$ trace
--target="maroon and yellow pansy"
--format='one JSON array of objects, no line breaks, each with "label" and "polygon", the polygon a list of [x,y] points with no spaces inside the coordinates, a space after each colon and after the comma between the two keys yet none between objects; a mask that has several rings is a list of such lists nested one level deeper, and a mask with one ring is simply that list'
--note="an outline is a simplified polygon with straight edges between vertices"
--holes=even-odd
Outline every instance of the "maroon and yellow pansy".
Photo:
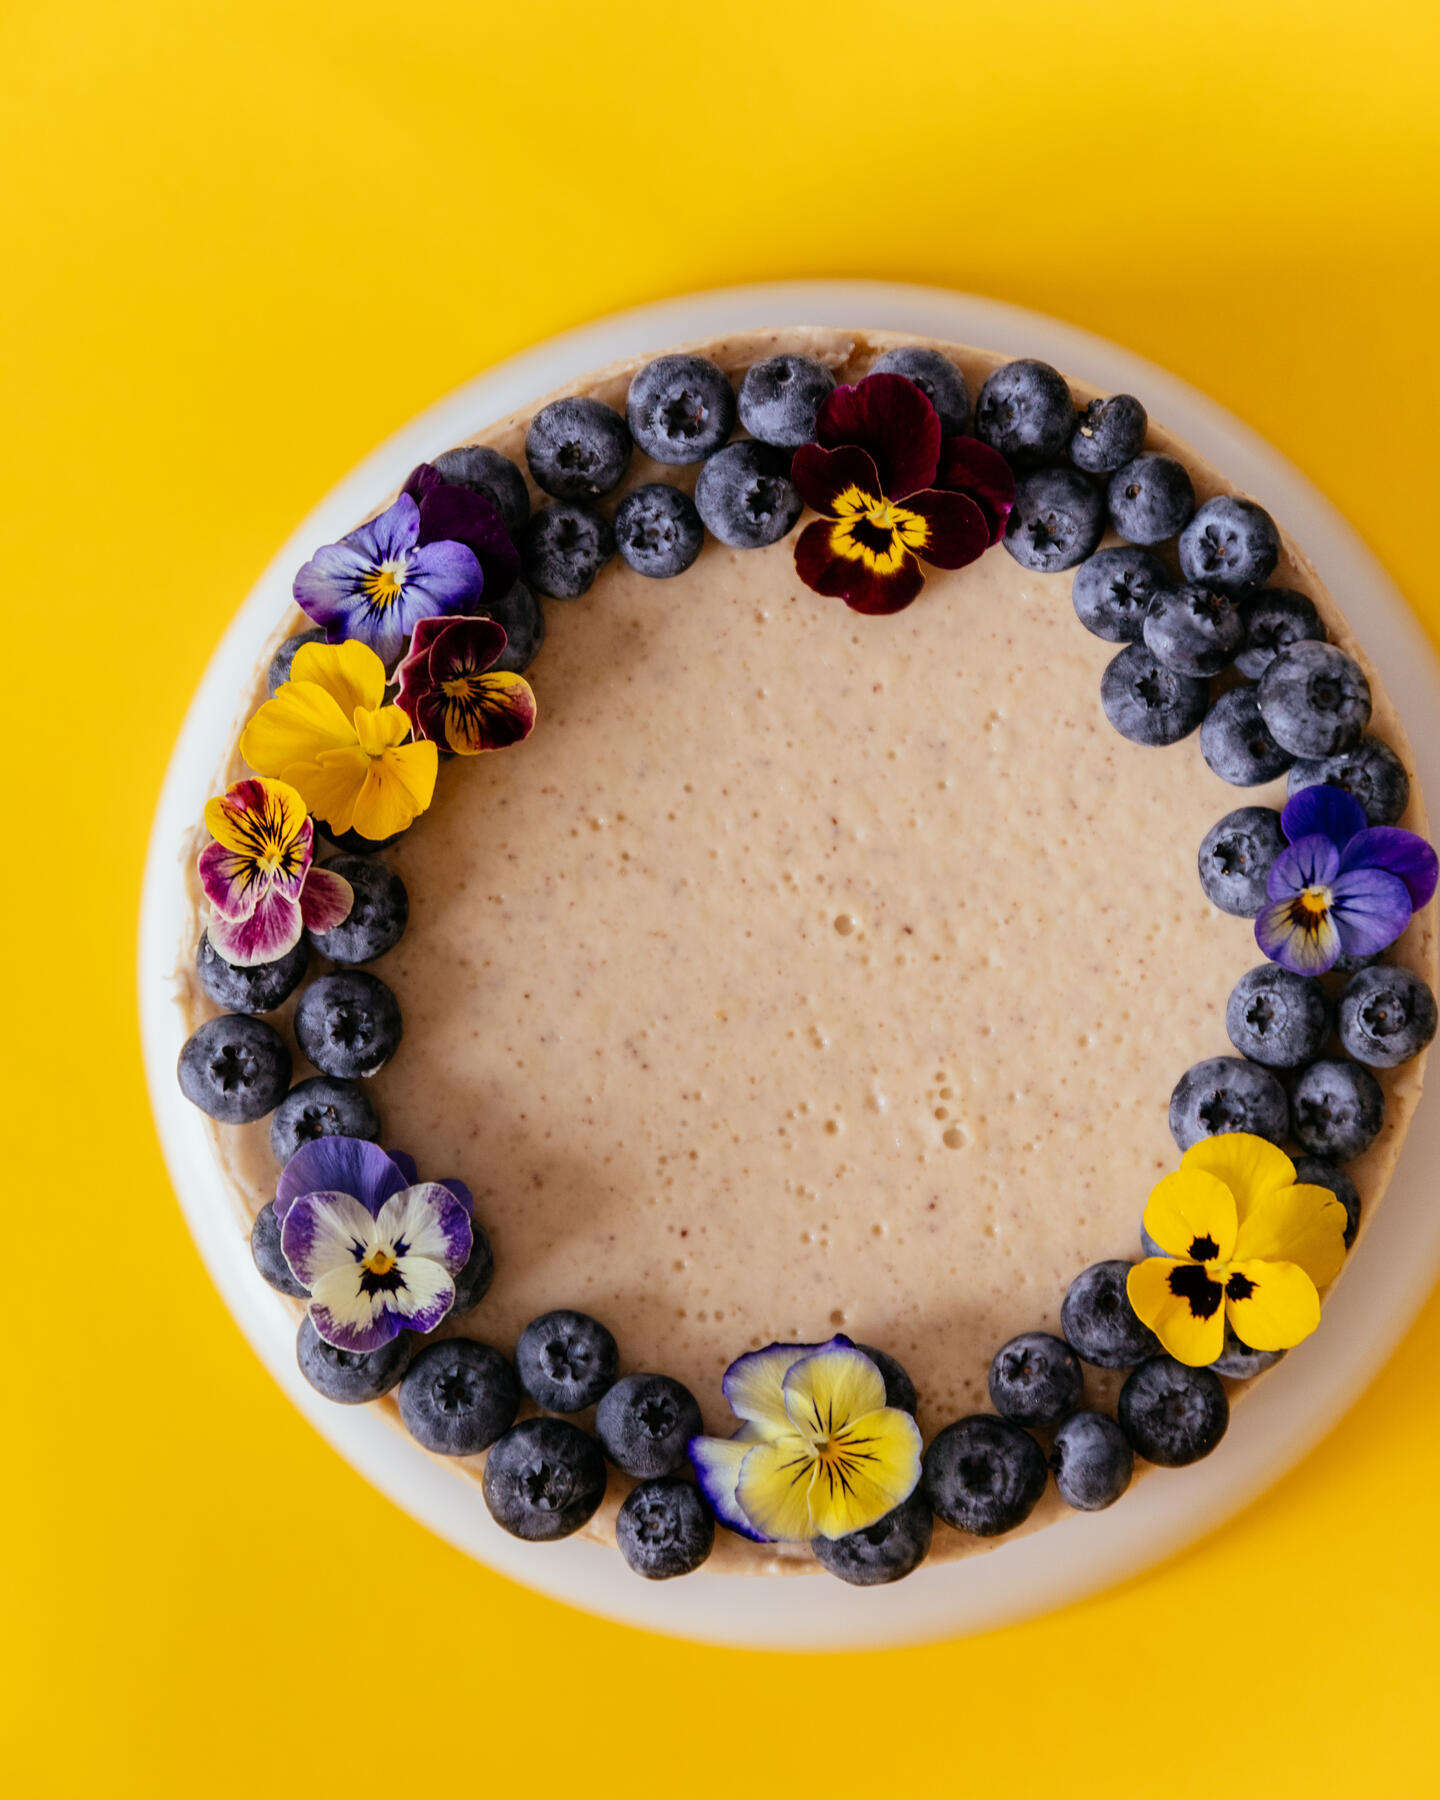
[{"label": "maroon and yellow pansy", "polygon": [[408,653],[399,666],[397,703],[410,720],[417,738],[430,740],[460,755],[472,755],[522,742],[536,723],[535,693],[520,674],[493,669],[507,644],[505,628],[489,618],[426,618],[416,624]]},{"label": "maroon and yellow pansy", "polygon": [[313,865],[313,826],[300,793],[283,781],[254,778],[242,780],[207,802],[204,821],[213,841],[200,852],[197,871],[212,913],[206,932],[215,951],[232,965],[249,967],[278,960],[298,943],[304,927],[322,933],[336,928],[349,914],[354,900],[350,884],[336,873]]}]

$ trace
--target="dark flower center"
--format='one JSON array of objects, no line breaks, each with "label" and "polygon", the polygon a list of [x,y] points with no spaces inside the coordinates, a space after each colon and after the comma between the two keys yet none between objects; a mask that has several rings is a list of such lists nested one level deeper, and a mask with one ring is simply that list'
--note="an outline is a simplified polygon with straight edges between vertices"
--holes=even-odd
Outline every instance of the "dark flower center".
[{"label": "dark flower center", "polygon": [[1224,1287],[1210,1277],[1200,1263],[1179,1264],[1171,1271],[1168,1284],[1172,1295],[1186,1302],[1192,1317],[1197,1320],[1207,1320],[1213,1317],[1221,1306],[1224,1296]]}]

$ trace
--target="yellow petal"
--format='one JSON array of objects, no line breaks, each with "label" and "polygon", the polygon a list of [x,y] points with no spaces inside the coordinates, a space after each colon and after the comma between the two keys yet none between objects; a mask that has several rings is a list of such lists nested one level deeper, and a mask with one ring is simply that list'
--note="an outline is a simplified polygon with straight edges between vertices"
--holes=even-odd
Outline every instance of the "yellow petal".
[{"label": "yellow petal", "polygon": [[722,1391],[732,1410],[755,1435],[770,1437],[791,1434],[794,1428],[785,1410],[784,1379],[793,1364],[820,1346],[776,1343],[757,1351],[745,1353],[729,1366],[722,1381]]},{"label": "yellow petal", "polygon": [[424,741],[386,750],[381,756],[368,758],[368,774],[355,802],[352,827],[368,838],[381,840],[407,828],[431,803],[438,767],[438,752],[434,744]]},{"label": "yellow petal", "polygon": [[1217,1177],[1229,1188],[1236,1202],[1238,1216],[1242,1221],[1249,1210],[1272,1192],[1293,1185],[1295,1178],[1294,1165],[1284,1152],[1263,1138],[1248,1133],[1225,1133],[1203,1140],[1184,1153],[1180,1166],[1182,1171],[1199,1170]]},{"label": "yellow petal", "polygon": [[239,747],[245,761],[263,775],[280,776],[292,765],[313,761],[320,752],[356,743],[350,715],[342,713],[332,696],[315,684],[291,682],[284,684],[274,697],[262,705],[243,730]]},{"label": "yellow petal", "polygon": [[379,756],[387,749],[401,745],[410,733],[410,722],[406,714],[396,705],[374,709],[358,708],[354,715],[355,731],[361,745],[370,756]]},{"label": "yellow petal", "polygon": [[375,764],[356,744],[345,748],[324,751],[316,761],[292,765],[285,771],[286,777],[300,792],[310,810],[340,834],[352,829],[357,803]]},{"label": "yellow petal", "polygon": [[1202,1170],[1185,1168],[1164,1177],[1152,1191],[1144,1212],[1144,1228],[1161,1248],[1174,1257],[1199,1261],[1228,1260],[1232,1252],[1237,1228],[1237,1209],[1232,1192],[1223,1180]]},{"label": "yellow petal", "polygon": [[872,1361],[849,1344],[831,1343],[794,1362],[784,1378],[784,1407],[794,1429],[813,1442],[830,1438],[861,1418],[885,1406],[884,1379]]},{"label": "yellow petal", "polygon": [[898,1409],[883,1407],[854,1421],[845,1431],[836,1434],[821,1451],[809,1496],[814,1534],[831,1539],[868,1528],[910,1496],[920,1479],[922,1439],[914,1418]]},{"label": "yellow petal", "polygon": [[1345,1259],[1344,1234],[1348,1217],[1343,1206],[1327,1188],[1295,1184],[1271,1194],[1243,1221],[1237,1236],[1233,1260],[1297,1264],[1316,1287],[1322,1288],[1334,1279]]},{"label": "yellow petal", "polygon": [[807,1541],[814,1535],[808,1499],[816,1468],[815,1453],[799,1435],[786,1435],[755,1444],[742,1461],[736,1491],[739,1505],[754,1527],[768,1538],[783,1541]]},{"label": "yellow petal", "polygon": [[[1320,1323],[1321,1309],[1317,1288],[1306,1271],[1294,1263],[1253,1260],[1232,1264],[1227,1282],[1226,1314],[1237,1337],[1252,1349],[1266,1351],[1289,1349],[1310,1335]],[[1238,1285],[1236,1279],[1249,1285],[1250,1293],[1244,1298],[1231,1297],[1231,1288]]]},{"label": "yellow petal", "polygon": [[[1156,1333],[1166,1351],[1188,1366],[1207,1366],[1222,1353],[1224,1342],[1224,1316],[1223,1291],[1200,1265],[1166,1258],[1148,1258],[1132,1267],[1127,1278],[1127,1294],[1138,1317]],[[1193,1284],[1200,1292],[1174,1292],[1174,1281]],[[1209,1284],[1201,1289],[1202,1279]]]},{"label": "yellow petal", "polygon": [[[262,779],[234,784],[224,796],[212,797],[206,804],[203,820],[212,837],[226,849],[246,857],[281,851],[292,845],[303,830],[307,810],[300,794],[284,781]],[[252,790],[259,788],[264,800],[253,806],[243,803],[256,798]]]},{"label": "yellow petal", "polygon": [[316,684],[332,697],[347,720],[352,719],[357,708],[374,709],[381,706],[385,685],[385,669],[382,660],[369,646],[354,638],[338,644],[309,643],[301,646],[292,662],[291,681]]}]

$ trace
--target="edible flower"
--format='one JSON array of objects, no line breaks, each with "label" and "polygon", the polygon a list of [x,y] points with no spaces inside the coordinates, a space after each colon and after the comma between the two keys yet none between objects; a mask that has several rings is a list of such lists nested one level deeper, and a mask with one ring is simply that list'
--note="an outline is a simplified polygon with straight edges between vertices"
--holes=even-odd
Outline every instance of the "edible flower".
[{"label": "edible flower", "polygon": [[523,740],[535,725],[536,701],[529,684],[517,673],[492,670],[508,641],[504,628],[490,618],[426,619],[416,625],[409,651],[399,667],[397,703],[411,721],[416,737],[435,741],[464,756],[500,748]]},{"label": "edible flower", "polygon": [[384,705],[385,669],[379,655],[362,643],[352,640],[337,644],[303,644],[294,658],[290,679],[251,718],[240,739],[240,753],[260,774],[278,777],[298,791],[308,809],[337,835],[352,830],[378,841],[407,828],[431,804],[439,757],[434,743],[409,741],[410,721],[397,705]]},{"label": "edible flower", "polygon": [[921,389],[901,376],[883,373],[832,390],[819,409],[815,442],[796,450],[790,476],[805,502],[823,517],[804,528],[793,556],[799,577],[816,592],[843,598],[852,609],[865,614],[892,614],[911,604],[925,583],[921,562],[945,569],[963,568],[999,539],[1014,497],[1014,478],[1001,454],[974,439],[942,439],[939,417]]},{"label": "edible flower", "polygon": [[413,1181],[414,1163],[391,1156],[378,1146],[354,1137],[324,1137],[302,1145],[283,1170],[275,1202],[283,1253],[296,1279],[309,1290],[308,1313],[318,1334],[333,1347],[360,1355],[378,1349],[406,1329],[422,1334],[436,1328],[455,1302],[454,1277],[469,1258],[474,1240],[467,1191],[459,1184]]},{"label": "edible flower", "polygon": [[240,781],[206,803],[205,824],[214,841],[199,854],[197,871],[212,914],[206,933],[215,951],[229,963],[244,967],[273,962],[286,955],[298,942],[305,927],[317,932],[331,931],[348,917],[355,899],[349,882],[335,872],[313,866],[313,826],[300,793],[284,782],[253,778]]},{"label": "edible flower", "polygon": [[424,462],[411,471],[401,492],[414,499],[419,509],[418,546],[422,548],[439,541],[455,541],[472,549],[482,571],[482,592],[498,598],[506,593],[519,573],[519,557],[499,509],[485,494],[446,480],[435,466]]},{"label": "edible flower", "polygon": [[1317,784],[1301,790],[1286,804],[1280,820],[1289,845],[1277,858],[1266,881],[1269,901],[1255,920],[1255,938],[1264,955],[1293,973],[1310,976],[1328,971],[1342,955],[1365,956],[1378,953],[1395,941],[1435,892],[1440,865],[1432,845],[1415,833],[1389,826],[1369,827],[1362,803],[1343,788]]},{"label": "edible flower", "polygon": [[1269,1141],[1247,1133],[1228,1133],[1203,1140],[1184,1153],[1178,1170],[1163,1178],[1152,1191],[1144,1213],[1145,1230],[1166,1254],[1145,1259],[1130,1269],[1126,1286],[1133,1309],[1173,1357],[1190,1366],[1206,1366],[1222,1355],[1227,1321],[1241,1343],[1261,1352],[1289,1349],[1311,1334],[1321,1320],[1319,1291],[1334,1279],[1345,1258],[1346,1209],[1329,1189],[1298,1182],[1293,1162]]},{"label": "edible flower", "polygon": [[732,1362],[723,1381],[724,1396],[743,1425],[733,1438],[696,1437],[688,1449],[700,1485],[722,1523],[755,1541],[832,1539],[869,1527],[910,1496],[921,1476],[921,1436],[912,1416],[885,1404],[885,1386],[878,1367],[842,1335],[820,1345],[773,1345]]}]

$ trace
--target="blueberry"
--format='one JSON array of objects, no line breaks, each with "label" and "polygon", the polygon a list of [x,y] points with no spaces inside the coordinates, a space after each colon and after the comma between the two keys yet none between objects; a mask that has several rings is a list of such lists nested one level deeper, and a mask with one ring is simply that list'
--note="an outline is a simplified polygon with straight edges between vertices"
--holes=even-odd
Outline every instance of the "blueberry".
[{"label": "blueberry", "polygon": [[196,947],[195,968],[202,988],[214,1002],[232,1012],[257,1014],[272,1011],[283,1003],[303,979],[309,961],[309,947],[303,938],[286,954],[275,962],[243,967],[233,965],[220,956],[203,933]]},{"label": "blueberry", "polygon": [[1090,401],[1079,414],[1077,424],[1069,444],[1069,458],[1076,467],[1093,474],[1112,474],[1138,456],[1143,448],[1148,425],[1146,409],[1133,395],[1118,394]]},{"label": "blueberry", "polygon": [[1321,1060],[1310,1064],[1297,1079],[1290,1094],[1295,1138],[1307,1154],[1342,1164],[1361,1155],[1374,1141],[1383,1124],[1384,1098],[1380,1085],[1368,1068],[1355,1061]]},{"label": "blueberry", "polygon": [[918,1405],[918,1398],[912,1379],[898,1360],[884,1351],[871,1346],[857,1343],[855,1347],[876,1364],[882,1376],[885,1388],[885,1405],[914,1415]]},{"label": "blueberry", "polygon": [[978,397],[975,419],[975,434],[1020,467],[1056,460],[1065,454],[1076,426],[1074,405],[1065,379],[1049,364],[1030,359],[1020,359],[1000,366],[987,378]]},{"label": "blueberry", "polygon": [[466,488],[485,497],[498,509],[508,532],[513,536],[523,527],[530,514],[529,491],[521,471],[509,458],[486,446],[468,445],[448,450],[435,458],[433,466],[446,482]]},{"label": "blueberry", "polygon": [[727,442],[736,422],[736,399],[727,376],[714,362],[691,353],[660,357],[643,367],[631,380],[626,403],[626,419],[635,444],[653,460],[668,465],[699,463]]},{"label": "blueberry", "polygon": [[1331,1191],[1345,1209],[1348,1218],[1343,1241],[1347,1249],[1352,1246],[1358,1233],[1361,1214],[1361,1199],[1354,1182],[1345,1171],[1317,1157],[1303,1156],[1295,1160],[1296,1178],[1299,1183],[1323,1187]]},{"label": "blueberry", "polygon": [[1126,739],[1147,747],[1162,747],[1179,741],[1199,728],[1207,709],[1209,690],[1208,681],[1180,674],[1162,665],[1145,644],[1134,643],[1125,647],[1108,664],[1101,681],[1101,705],[1110,724]]},{"label": "blueberry", "polygon": [[667,484],[647,484],[627,494],[618,505],[614,527],[618,552],[627,565],[643,576],[665,579],[679,575],[692,565],[704,544],[704,529],[694,503],[686,493]]},{"label": "blueberry", "polygon": [[1016,1425],[1050,1428],[1074,1409],[1083,1392],[1083,1375],[1078,1358],[1065,1340],[1043,1332],[1033,1331],[1016,1336],[997,1351],[990,1365],[988,1383],[990,1398],[998,1413]]},{"label": "blueberry", "polygon": [[302,1145],[323,1137],[342,1136],[378,1142],[381,1129],[379,1115],[369,1097],[355,1082],[319,1075],[295,1084],[278,1104],[272,1116],[269,1129],[270,1144],[275,1160],[283,1168]]},{"label": "blueberry", "polygon": [[933,1514],[922,1483],[905,1501],[867,1528],[833,1539],[817,1538],[811,1541],[815,1558],[828,1572],[856,1587],[888,1584],[910,1575],[923,1561],[930,1548],[933,1532]]},{"label": "blueberry", "polygon": [[349,966],[369,962],[388,952],[400,939],[408,925],[409,907],[407,890],[399,874],[379,860],[343,854],[326,860],[319,866],[332,871],[350,883],[354,896],[351,912],[340,925],[325,933],[305,933],[313,947],[333,963]]},{"label": "blueberry", "polygon": [[522,566],[529,585],[551,599],[570,600],[584,596],[615,552],[614,532],[606,517],[587,506],[564,501],[541,508],[529,521],[519,545]]},{"label": "blueberry", "polygon": [[1298,759],[1291,768],[1287,790],[1292,795],[1307,787],[1323,783],[1344,789],[1361,802],[1370,826],[1397,825],[1409,805],[1410,779],[1398,755],[1382,740],[1367,732],[1353,748],[1327,757]]},{"label": "blueberry", "polygon": [[1232,991],[1226,1007],[1226,1030],[1234,1047],[1245,1057],[1270,1068],[1295,1068],[1315,1059],[1323,1050],[1330,1028],[1330,1007],[1323,989],[1317,981],[1294,974],[1268,961],[1243,974]]},{"label": "blueberry", "polygon": [[631,456],[631,435],[624,419],[612,408],[590,397],[570,397],[550,403],[535,415],[526,434],[525,454],[533,479],[548,494],[564,500],[587,500],[610,492],[622,481]]},{"label": "blueberry", "polygon": [[922,1486],[933,1511],[953,1527],[981,1537],[997,1536],[1019,1525],[1027,1518],[1043,1494],[1047,1478],[1046,1459],[1034,1439],[1017,1426],[1001,1418],[978,1413],[949,1424],[938,1433],[924,1453]]},{"label": "blueberry", "polygon": [[336,832],[323,822],[317,821],[318,833],[323,841],[344,852],[357,855],[373,855],[397,843],[406,829],[379,840],[368,838],[356,830]]},{"label": "blueberry", "polygon": [[180,1089],[187,1099],[221,1124],[251,1123],[273,1110],[290,1087],[291,1053],[276,1031],[261,1020],[245,1014],[226,1014],[205,1023],[186,1041],[180,1053],[177,1072]]},{"label": "blueberry", "polygon": [[320,627],[313,627],[287,637],[273,654],[267,670],[267,691],[272,698],[280,686],[290,679],[294,658],[298,650],[307,643],[326,641],[326,631]]},{"label": "blueberry", "polygon": [[1130,1368],[1158,1352],[1159,1343],[1153,1332],[1139,1320],[1129,1300],[1126,1283],[1131,1263],[1116,1259],[1093,1264],[1071,1282],[1061,1307],[1061,1328],[1066,1340],[1081,1358],[1095,1367],[1110,1369]]},{"label": "blueberry", "polygon": [[1077,566],[1094,552],[1105,530],[1103,494],[1094,479],[1066,466],[1037,469],[1017,481],[1014,505],[1007,520],[1004,542],[1006,549],[1023,568],[1050,574]]},{"label": "blueberry", "polygon": [[1267,902],[1267,881],[1270,870],[1286,843],[1278,811],[1269,807],[1247,806],[1228,813],[1208,832],[1198,851],[1199,877],[1207,898],[1219,909],[1234,916],[1255,918]]},{"label": "blueberry", "polygon": [[1143,637],[1144,619],[1153,598],[1171,585],[1167,569],[1149,550],[1136,546],[1125,545],[1100,550],[1077,567],[1071,594],[1076,613],[1086,628],[1098,637],[1114,643],[1137,642]]},{"label": "blueberry", "polygon": [[1284,1351],[1257,1351],[1242,1343],[1227,1324],[1225,1332],[1224,1347],[1220,1356],[1209,1366],[1213,1372],[1232,1380],[1248,1380],[1276,1365],[1285,1355]]},{"label": "blueberry", "polygon": [[514,1424],[521,1394],[512,1366],[501,1353],[488,1345],[463,1338],[450,1338],[428,1344],[418,1351],[401,1381],[398,1397],[400,1415],[411,1436],[425,1449],[440,1455],[469,1456],[486,1449]]},{"label": "blueberry", "polygon": [[1212,704],[1201,726],[1200,743],[1202,754],[1210,769],[1221,779],[1235,786],[1255,786],[1265,784],[1285,772],[1293,763],[1292,755],[1277,744],[1260,716],[1254,684],[1242,684],[1223,693]]},{"label": "blueberry", "polygon": [[333,1402],[349,1405],[365,1403],[382,1397],[397,1385],[413,1357],[416,1341],[412,1333],[402,1330],[391,1342],[372,1352],[361,1353],[341,1350],[321,1339],[307,1313],[300,1326],[297,1339],[297,1362],[303,1376],[315,1390]]},{"label": "blueberry", "polygon": [[1313,602],[1304,593],[1284,588],[1265,588],[1254,595],[1248,608],[1245,644],[1235,661],[1240,672],[1251,680],[1258,680],[1277,654],[1301,640],[1324,641],[1326,633]]},{"label": "blueberry", "polygon": [[1189,585],[1163,591],[1154,597],[1144,622],[1144,641],[1151,654],[1164,666],[1184,676],[1202,677],[1216,674],[1230,662],[1243,642],[1245,626],[1243,610],[1234,598],[1199,586]]},{"label": "blueberry", "polygon": [[789,456],[763,443],[739,442],[720,450],[705,463],[696,486],[695,503],[703,522],[715,537],[731,548],[757,549],[779,541],[792,529],[804,506],[789,476]]},{"label": "blueberry", "polygon": [[921,346],[907,346],[886,351],[872,364],[870,372],[895,374],[909,380],[924,393],[939,417],[943,436],[964,434],[969,414],[969,392],[964,374],[950,359],[937,350]]},{"label": "blueberry", "polygon": [[596,1433],[607,1456],[628,1475],[644,1479],[673,1474],[686,1466],[689,1440],[704,1430],[699,1407],[690,1391],[681,1383],[661,1374],[639,1373],[620,1378],[599,1400],[596,1417]]},{"label": "blueberry", "polygon": [[1289,1106],[1284,1088],[1269,1070],[1240,1058],[1224,1056],[1207,1059],[1191,1067],[1177,1082],[1168,1107],[1171,1133],[1182,1152],[1210,1136],[1238,1132],[1259,1136],[1279,1145],[1286,1137],[1290,1126]]},{"label": "blueberry", "polygon": [[1327,973],[1333,976],[1348,975],[1358,972],[1362,969],[1378,965],[1383,959],[1384,951],[1367,954],[1347,953],[1342,952]]},{"label": "blueberry", "polygon": [[1159,453],[1144,453],[1113,473],[1106,492],[1110,522],[1116,533],[1136,544],[1155,545],[1177,535],[1193,516],[1196,502],[1192,481],[1184,465],[1172,457]]},{"label": "blueberry", "polygon": [[489,1290],[494,1277],[494,1257],[490,1239],[484,1229],[472,1217],[472,1249],[466,1262],[454,1277],[455,1295],[453,1313],[457,1318],[472,1310]]},{"label": "blueberry", "polygon": [[618,1349],[614,1337],[602,1324],[585,1314],[568,1310],[556,1310],[537,1317],[523,1330],[516,1348],[516,1365],[523,1388],[538,1405],[555,1412],[572,1413],[596,1404],[616,1379],[618,1371]]},{"label": "blueberry", "polygon": [[399,1005],[391,989],[375,976],[359,970],[342,970],[319,978],[303,992],[294,1017],[295,1037],[302,1052],[320,1072],[347,1079],[371,1077],[395,1054],[402,1038],[402,1023]]},{"label": "blueberry", "polygon": [[1115,1503],[1127,1489],[1133,1476],[1134,1455],[1130,1442],[1118,1423],[1107,1415],[1086,1410],[1073,1415],[1060,1426],[1054,1438],[1049,1461],[1061,1499],[1072,1508],[1083,1511],[1100,1511]]},{"label": "blueberry", "polygon": [[1201,505],[1180,536],[1178,551],[1181,569],[1187,581],[1230,593],[1240,593],[1263,585],[1275,570],[1279,555],[1279,533],[1270,515],[1252,501],[1222,494]]},{"label": "blueberry", "polygon": [[1349,980],[1339,1001],[1338,1026],[1341,1043],[1348,1055],[1371,1067],[1394,1067],[1420,1054],[1436,1038],[1437,1006],[1434,994],[1421,978],[1407,969],[1388,964],[1364,969]]},{"label": "blueberry", "polygon": [[818,410],[836,384],[832,371],[813,359],[795,354],[780,354],[755,363],[746,374],[739,389],[738,408],[741,423],[758,441],[790,451],[815,439]]},{"label": "blueberry", "polygon": [[1298,757],[1328,758],[1358,745],[1371,717],[1371,695],[1368,681],[1357,662],[1332,645],[1303,639],[1276,655],[1262,676],[1258,688],[1259,709],[1269,729],[1279,743]]},{"label": "blueberry", "polygon": [[486,593],[479,606],[479,612],[500,624],[507,634],[506,648],[492,666],[496,671],[522,673],[532,664],[543,645],[546,633],[544,613],[539,601],[525,582],[517,579],[495,600]]},{"label": "blueberry", "polygon": [[648,1579],[661,1580],[689,1574],[705,1563],[713,1548],[715,1529],[713,1516],[693,1484],[670,1476],[641,1482],[622,1503],[616,1521],[616,1542],[630,1570]]},{"label": "blueberry", "polygon": [[1118,1419],[1133,1448],[1151,1463],[1165,1467],[1184,1467],[1210,1454],[1223,1438],[1229,1422],[1229,1403],[1220,1380],[1209,1368],[1189,1368],[1165,1354],[1140,1365],[1127,1378],[1118,1400]]},{"label": "blueberry", "polygon": [[260,1210],[253,1223],[250,1240],[253,1261],[262,1278],[275,1290],[292,1298],[307,1298],[309,1292],[293,1274],[281,1248],[281,1229],[272,1202],[267,1202]]},{"label": "blueberry", "polygon": [[506,1532],[530,1542],[553,1541],[573,1534],[591,1518],[604,1498],[606,1483],[605,1462],[596,1441],[567,1420],[537,1416],[514,1425],[490,1450],[483,1473],[483,1496],[493,1518]]}]

